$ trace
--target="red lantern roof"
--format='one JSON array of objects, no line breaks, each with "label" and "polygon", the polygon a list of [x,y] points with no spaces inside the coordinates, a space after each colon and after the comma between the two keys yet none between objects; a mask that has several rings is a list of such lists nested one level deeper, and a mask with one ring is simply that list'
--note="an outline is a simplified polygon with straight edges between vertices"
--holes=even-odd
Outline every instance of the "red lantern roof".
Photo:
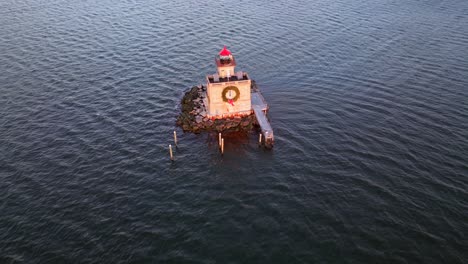
[{"label": "red lantern roof", "polygon": [[223,49],[223,50],[220,51],[219,55],[222,56],[230,56],[231,54],[231,53],[226,47],[225,45]]}]

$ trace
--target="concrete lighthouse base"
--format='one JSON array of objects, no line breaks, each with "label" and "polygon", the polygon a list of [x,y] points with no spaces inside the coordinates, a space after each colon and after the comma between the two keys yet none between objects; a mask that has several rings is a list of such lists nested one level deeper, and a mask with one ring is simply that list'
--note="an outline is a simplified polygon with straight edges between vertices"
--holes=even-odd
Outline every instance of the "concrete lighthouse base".
[{"label": "concrete lighthouse base", "polygon": [[255,115],[253,113],[245,116],[236,116],[220,118],[212,118],[208,117],[205,105],[206,103],[206,87],[201,85],[193,87],[185,93],[181,101],[181,112],[176,121],[177,125],[181,127],[184,131],[198,133],[205,131],[215,131],[219,132],[226,131],[249,131],[258,125]]}]

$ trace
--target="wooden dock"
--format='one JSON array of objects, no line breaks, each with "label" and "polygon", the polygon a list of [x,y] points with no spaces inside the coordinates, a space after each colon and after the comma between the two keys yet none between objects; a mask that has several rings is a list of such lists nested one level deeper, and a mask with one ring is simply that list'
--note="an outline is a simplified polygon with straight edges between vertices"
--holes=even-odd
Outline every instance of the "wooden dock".
[{"label": "wooden dock", "polygon": [[262,133],[265,140],[265,145],[269,146],[273,146],[274,138],[274,134],[267,116],[268,106],[264,98],[259,91],[252,91],[251,96],[251,105],[261,129],[261,133]]}]

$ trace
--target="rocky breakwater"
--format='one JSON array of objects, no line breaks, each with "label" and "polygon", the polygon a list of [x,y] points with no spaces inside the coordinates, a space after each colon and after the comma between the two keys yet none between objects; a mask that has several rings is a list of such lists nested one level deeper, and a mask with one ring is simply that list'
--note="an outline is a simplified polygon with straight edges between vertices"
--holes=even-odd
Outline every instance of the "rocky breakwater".
[{"label": "rocky breakwater", "polygon": [[181,127],[184,131],[198,133],[205,131],[215,131],[219,132],[224,131],[248,131],[258,124],[254,115],[240,117],[240,116],[227,117],[222,119],[216,119],[208,118],[204,101],[206,97],[206,87],[202,86],[194,86],[185,93],[181,101],[181,112],[176,121],[177,125]]}]

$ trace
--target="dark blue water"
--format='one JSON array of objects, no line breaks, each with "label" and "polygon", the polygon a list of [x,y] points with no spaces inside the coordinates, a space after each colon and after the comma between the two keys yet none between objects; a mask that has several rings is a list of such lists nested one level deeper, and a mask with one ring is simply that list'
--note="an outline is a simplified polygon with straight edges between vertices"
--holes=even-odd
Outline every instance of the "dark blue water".
[{"label": "dark blue water", "polygon": [[[90,1],[15,1],[7,0],[0,3],[0,263],[466,263],[468,255],[468,5],[466,0],[323,1]],[[226,44],[237,58],[238,70],[247,71],[257,82],[270,106],[270,117],[277,138],[272,152],[257,147],[255,133],[226,135],[225,156],[221,157],[217,149],[216,134],[184,134],[175,124],[179,101],[185,90],[204,81],[204,76],[215,71],[213,57]],[[175,163],[170,162],[167,148],[175,128],[178,132],[180,144],[175,151]]]}]

